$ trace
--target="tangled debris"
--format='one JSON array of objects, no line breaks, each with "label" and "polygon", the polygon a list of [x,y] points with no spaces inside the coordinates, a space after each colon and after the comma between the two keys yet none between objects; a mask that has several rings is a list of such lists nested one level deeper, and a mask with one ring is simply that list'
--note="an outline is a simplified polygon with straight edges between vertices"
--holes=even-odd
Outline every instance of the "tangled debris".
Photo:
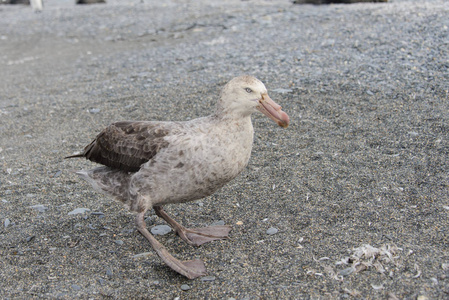
[{"label": "tangled debris", "polygon": [[[367,270],[374,269],[379,273],[383,274],[389,271],[388,274],[391,278],[393,275],[393,268],[401,266],[401,260],[399,254],[403,249],[394,245],[386,244],[377,248],[367,244],[362,245],[362,246],[349,250],[350,255],[343,258],[334,264],[338,266],[345,266],[347,267],[338,271],[333,267],[328,265],[323,268],[332,279],[343,281],[343,278],[350,275],[350,274],[357,273]],[[318,262],[329,260],[330,259],[326,257],[315,260]],[[322,276],[322,273],[310,271],[308,273],[314,273],[314,275]],[[420,276],[419,267],[415,269],[419,272],[415,276]]]}]

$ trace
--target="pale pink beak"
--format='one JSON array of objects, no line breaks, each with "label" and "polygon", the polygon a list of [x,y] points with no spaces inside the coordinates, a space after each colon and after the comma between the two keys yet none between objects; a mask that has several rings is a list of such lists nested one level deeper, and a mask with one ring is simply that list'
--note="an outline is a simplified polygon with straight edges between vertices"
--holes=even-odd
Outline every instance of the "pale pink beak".
[{"label": "pale pink beak", "polygon": [[289,123],[289,118],[287,114],[283,111],[282,112],[282,107],[272,100],[268,95],[269,94],[262,94],[262,98],[259,100],[259,104],[257,107],[258,110],[274,121],[280,126],[284,128],[288,127]]}]

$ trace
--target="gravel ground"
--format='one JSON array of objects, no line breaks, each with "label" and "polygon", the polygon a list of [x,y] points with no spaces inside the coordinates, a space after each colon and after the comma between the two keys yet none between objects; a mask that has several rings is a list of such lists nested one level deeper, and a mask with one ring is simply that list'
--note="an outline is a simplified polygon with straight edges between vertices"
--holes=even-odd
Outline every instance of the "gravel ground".
[{"label": "gravel ground", "polygon": [[[293,5],[288,1],[233,0],[111,1],[103,5],[74,6],[72,1],[47,1],[42,13],[35,14],[27,7],[0,5],[0,297],[4,299],[46,298],[81,299],[317,299],[359,297],[365,299],[447,299],[449,295],[449,100],[449,7],[445,1],[392,0],[388,2],[344,5]],[[214,195],[192,203],[165,207],[187,226],[204,226],[218,221],[233,225],[232,238],[194,248],[185,244],[171,232],[157,237],[178,259],[203,258],[210,275],[190,281],[167,268],[152,251],[147,241],[134,229],[134,216],[118,203],[96,193],[69,171],[94,165],[84,160],[63,160],[65,156],[81,150],[106,124],[123,119],[184,120],[208,114],[222,86],[232,77],[248,73],[264,81],[272,98],[291,116],[291,126],[285,131],[260,114],[253,117],[256,132],[253,154],[247,171]],[[151,212],[147,220],[149,227],[165,224]]]}]

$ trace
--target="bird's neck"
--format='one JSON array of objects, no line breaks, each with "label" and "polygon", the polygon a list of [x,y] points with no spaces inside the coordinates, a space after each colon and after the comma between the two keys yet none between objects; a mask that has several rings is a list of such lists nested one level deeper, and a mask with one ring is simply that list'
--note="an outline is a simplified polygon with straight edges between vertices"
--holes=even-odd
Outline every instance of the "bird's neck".
[{"label": "bird's neck", "polygon": [[235,120],[246,119],[250,120],[251,114],[251,112],[246,109],[246,108],[238,106],[238,104],[233,103],[229,105],[225,106],[223,106],[221,102],[219,102],[215,111],[215,116],[220,119],[227,120]]}]

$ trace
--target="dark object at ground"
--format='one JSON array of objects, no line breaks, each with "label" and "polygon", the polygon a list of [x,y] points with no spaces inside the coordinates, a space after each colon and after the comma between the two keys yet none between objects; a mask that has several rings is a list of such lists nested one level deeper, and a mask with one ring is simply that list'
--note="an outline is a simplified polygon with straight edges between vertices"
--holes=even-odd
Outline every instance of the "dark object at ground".
[{"label": "dark object at ground", "polygon": [[347,4],[363,2],[388,2],[388,0],[294,0],[293,3],[296,4],[313,4],[317,5],[328,4]]},{"label": "dark object at ground", "polygon": [[77,0],[76,3],[77,4],[91,4],[102,3],[106,3],[106,1],[104,0]]},{"label": "dark object at ground", "polygon": [[19,4],[30,5],[30,1],[28,0],[0,0],[0,4]]}]

